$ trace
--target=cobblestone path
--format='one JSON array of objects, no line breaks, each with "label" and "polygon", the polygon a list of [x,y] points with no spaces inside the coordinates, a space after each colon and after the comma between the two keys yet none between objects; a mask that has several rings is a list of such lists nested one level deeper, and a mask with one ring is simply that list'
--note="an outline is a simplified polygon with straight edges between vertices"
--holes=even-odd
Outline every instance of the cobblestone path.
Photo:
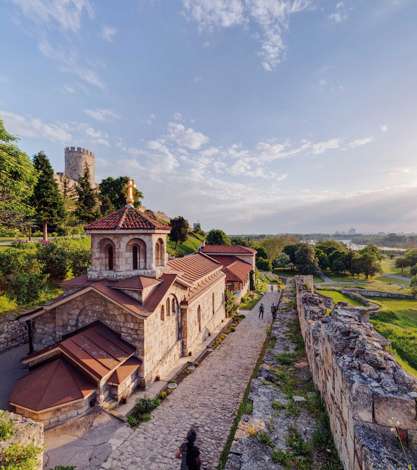
[{"label": "cobblestone path", "polygon": [[[227,438],[237,409],[240,403],[247,384],[256,363],[266,336],[266,329],[271,320],[270,305],[278,300],[278,292],[267,292],[262,300],[265,306],[265,320],[259,320],[256,306],[251,312],[246,312],[246,317],[239,325],[234,333],[228,335],[221,346],[209,355],[196,370],[183,381],[175,392],[171,395],[155,410],[151,421],[143,424],[133,431],[126,427],[119,429],[109,442],[112,450],[107,460],[102,464],[101,469],[128,470],[172,470],[180,467],[180,463],[175,457],[176,450],[183,441],[187,432],[192,425],[197,428],[199,437],[198,444],[201,451],[203,469],[215,469]],[[90,468],[98,468],[92,460]]]}]

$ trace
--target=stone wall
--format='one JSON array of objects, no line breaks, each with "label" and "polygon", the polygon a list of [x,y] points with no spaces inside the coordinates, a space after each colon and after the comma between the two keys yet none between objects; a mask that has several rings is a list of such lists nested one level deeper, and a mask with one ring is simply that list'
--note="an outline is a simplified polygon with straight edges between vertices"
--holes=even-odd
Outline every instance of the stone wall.
[{"label": "stone wall", "polygon": [[143,357],[144,353],[144,346],[143,342],[144,334],[144,320],[131,314],[94,292],[87,292],[65,303],[38,317],[33,320],[33,344],[36,351],[61,341],[64,336],[80,329],[96,321],[100,321],[115,332],[120,334],[121,338],[136,348],[138,357]]},{"label": "stone wall", "polygon": [[[297,277],[296,281],[297,295],[297,306],[301,331],[305,341],[306,351],[313,379],[325,403],[329,415],[331,428],[338,452],[346,470],[386,470],[408,469],[408,464],[417,463],[417,418],[416,414],[417,380],[407,375],[384,348],[387,343],[366,320],[365,309],[336,308],[329,317],[326,313],[326,309],[320,296],[314,294],[311,277]],[[403,448],[400,443],[399,435],[402,439]]]},{"label": "stone wall", "polygon": [[350,292],[357,293],[364,297],[373,298],[385,298],[403,300],[415,300],[415,296],[411,295],[392,292],[377,291],[357,288],[348,289]]},{"label": "stone wall", "polygon": [[7,315],[2,315],[0,318],[0,353],[13,347],[19,346],[28,342],[28,333],[26,324],[16,320],[16,315],[12,314]]},{"label": "stone wall", "polygon": [[[13,444],[27,445],[32,444],[36,447],[43,448],[44,446],[44,436],[43,425],[39,423],[36,423],[30,419],[6,411],[3,412],[5,417],[12,420],[13,424],[13,435],[8,439],[4,441],[0,441],[0,468],[1,466],[1,454],[3,450]],[[39,460],[37,469],[40,470],[43,468],[43,449],[39,457]]]}]

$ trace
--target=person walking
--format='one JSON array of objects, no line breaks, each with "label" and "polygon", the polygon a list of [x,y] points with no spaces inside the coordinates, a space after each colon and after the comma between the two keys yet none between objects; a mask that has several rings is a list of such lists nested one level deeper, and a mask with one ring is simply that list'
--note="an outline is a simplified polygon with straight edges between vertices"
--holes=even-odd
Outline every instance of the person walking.
[{"label": "person walking", "polygon": [[176,458],[181,459],[181,463],[180,470],[201,470],[200,450],[195,444],[197,437],[197,433],[192,427],[188,432],[186,437],[186,441],[181,445],[176,454]]},{"label": "person walking", "polygon": [[264,317],[264,305],[265,304],[261,303],[259,308],[259,312],[258,317],[259,319],[263,319]]},{"label": "person walking", "polygon": [[274,307],[272,311],[272,315],[273,321],[275,321],[277,317],[278,309],[278,303],[276,306],[274,303]]},{"label": "person walking", "polygon": [[274,314],[275,316],[276,307],[274,301],[271,305],[271,314],[273,319],[275,319]]}]

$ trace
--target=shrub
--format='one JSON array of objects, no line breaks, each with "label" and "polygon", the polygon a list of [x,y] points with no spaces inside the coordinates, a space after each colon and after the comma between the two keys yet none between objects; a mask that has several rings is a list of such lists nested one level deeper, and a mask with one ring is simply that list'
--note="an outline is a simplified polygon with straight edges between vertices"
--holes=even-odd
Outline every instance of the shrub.
[{"label": "shrub", "polygon": [[13,421],[9,418],[6,416],[4,412],[0,412],[0,441],[4,441],[8,439],[12,436],[14,432],[14,428]]},{"label": "shrub", "polygon": [[283,465],[284,467],[288,467],[291,463],[292,459],[292,455],[285,451],[280,449],[274,449],[271,455],[272,459],[273,462],[279,464]]},{"label": "shrub", "polygon": [[41,451],[41,449],[31,444],[27,445],[17,444],[13,444],[1,451],[0,458],[0,468],[3,470],[36,470],[38,463],[38,457]]},{"label": "shrub", "polygon": [[135,406],[129,415],[127,419],[128,423],[131,427],[137,427],[140,423],[148,421],[151,419],[151,412],[160,405],[161,402],[159,398],[155,398],[151,399],[145,398],[146,399],[141,399],[137,402]]},{"label": "shrub", "polygon": [[271,267],[271,263],[269,260],[262,258],[258,258],[256,261],[256,265],[257,269],[264,271],[271,271],[272,265]]},{"label": "shrub", "polygon": [[78,249],[74,249],[70,251],[70,262],[72,274],[75,276],[80,276],[87,273],[87,269],[88,269],[91,263],[91,255],[89,249],[80,248]]},{"label": "shrub", "polygon": [[14,276],[9,282],[7,290],[8,297],[15,301],[19,305],[25,305],[38,300],[46,284],[47,277],[41,273],[34,273],[20,272]]},{"label": "shrub", "polygon": [[42,270],[44,274],[48,274],[53,280],[64,280],[70,268],[70,262],[71,260],[70,255],[66,247],[60,246],[55,243],[43,243],[38,245],[37,257],[42,265]]},{"label": "shrub", "polygon": [[258,431],[256,435],[257,441],[264,445],[266,445],[272,447],[273,445],[271,438],[265,431]]}]

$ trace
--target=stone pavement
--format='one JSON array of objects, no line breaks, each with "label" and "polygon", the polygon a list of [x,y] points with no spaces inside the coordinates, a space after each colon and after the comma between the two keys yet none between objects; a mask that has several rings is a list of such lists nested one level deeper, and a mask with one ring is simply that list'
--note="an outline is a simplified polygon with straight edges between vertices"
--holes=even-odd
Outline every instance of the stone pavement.
[{"label": "stone pavement", "polygon": [[[246,317],[239,325],[234,333],[228,335],[221,346],[211,353],[193,373],[184,379],[173,394],[168,397],[153,413],[151,421],[140,425],[135,431],[125,426],[116,431],[107,444],[112,448],[108,458],[102,465],[100,469],[129,470],[172,470],[180,467],[180,462],[175,459],[175,452],[183,441],[187,432],[192,425],[196,427],[199,438],[197,443],[200,447],[203,466],[205,470],[215,469],[228,436],[235,414],[260,353],[266,336],[266,328],[271,322],[270,305],[278,300],[278,292],[267,292],[262,300],[265,306],[265,320],[259,320],[257,306],[251,312],[245,312]],[[88,469],[98,468],[99,462],[91,458]],[[94,452],[103,463],[103,453]]]}]

